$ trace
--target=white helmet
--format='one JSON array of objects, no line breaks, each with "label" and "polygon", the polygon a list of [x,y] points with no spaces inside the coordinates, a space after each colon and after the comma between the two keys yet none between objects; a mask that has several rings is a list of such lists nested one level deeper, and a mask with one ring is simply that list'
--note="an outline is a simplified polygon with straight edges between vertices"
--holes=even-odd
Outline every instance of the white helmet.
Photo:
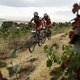
[{"label": "white helmet", "polygon": [[34,12],[34,16],[38,16],[38,12]]},{"label": "white helmet", "polygon": [[48,16],[46,12],[44,15],[44,17],[47,17]]}]

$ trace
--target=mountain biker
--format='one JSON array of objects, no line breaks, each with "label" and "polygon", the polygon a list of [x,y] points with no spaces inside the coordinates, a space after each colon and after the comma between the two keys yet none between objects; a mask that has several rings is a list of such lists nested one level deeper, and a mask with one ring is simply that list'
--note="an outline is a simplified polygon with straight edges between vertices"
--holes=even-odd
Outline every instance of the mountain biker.
[{"label": "mountain biker", "polygon": [[[77,17],[73,19],[75,21],[72,23],[73,29],[73,31],[70,31],[69,36],[71,40],[70,41],[71,44],[73,44],[79,39],[80,35],[80,15],[78,14],[77,13]],[[71,21],[72,21],[72,20],[71,19]]]},{"label": "mountain biker", "polygon": [[48,14],[46,13],[45,13],[43,18],[42,19],[43,23],[44,22],[43,28],[45,25],[45,28],[47,31],[48,36],[51,35],[51,29],[50,31],[51,25],[51,20]]},{"label": "mountain biker", "polygon": [[74,30],[76,28],[80,27],[80,15],[78,14],[77,13],[77,17],[71,20],[72,21],[74,20],[73,24],[72,22],[73,29]]},{"label": "mountain biker", "polygon": [[33,20],[35,24],[34,30],[37,31],[41,29],[42,29],[42,19],[39,17],[38,12],[34,12],[33,16],[34,15],[35,16],[31,19],[30,24]]},{"label": "mountain biker", "polygon": [[49,29],[50,27],[51,29],[51,20],[48,14],[46,13],[45,13],[43,18],[41,19],[44,21],[45,27]]}]

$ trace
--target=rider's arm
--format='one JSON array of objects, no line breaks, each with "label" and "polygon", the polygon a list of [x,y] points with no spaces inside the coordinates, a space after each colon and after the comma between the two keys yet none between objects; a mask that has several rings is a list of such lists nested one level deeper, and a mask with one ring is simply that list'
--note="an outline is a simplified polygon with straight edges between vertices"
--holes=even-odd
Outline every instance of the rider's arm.
[{"label": "rider's arm", "polygon": [[35,18],[32,18],[29,23],[30,28],[31,26],[31,24],[34,19]]},{"label": "rider's arm", "polygon": [[44,26],[45,24],[45,20],[43,16],[42,21]]},{"label": "rider's arm", "polygon": [[30,22],[31,23],[34,19],[33,17]]},{"label": "rider's arm", "polygon": [[70,21],[76,20],[76,18],[75,18]]},{"label": "rider's arm", "polygon": [[49,18],[50,23],[51,21],[50,16]]},{"label": "rider's arm", "polygon": [[44,20],[44,17],[41,19]]}]

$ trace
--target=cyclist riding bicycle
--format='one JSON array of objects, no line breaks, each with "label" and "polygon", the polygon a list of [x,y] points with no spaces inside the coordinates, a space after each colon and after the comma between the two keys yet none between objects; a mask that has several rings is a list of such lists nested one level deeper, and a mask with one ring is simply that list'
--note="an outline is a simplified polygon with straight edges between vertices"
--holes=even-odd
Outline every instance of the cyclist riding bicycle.
[{"label": "cyclist riding bicycle", "polygon": [[50,31],[51,25],[51,20],[48,14],[46,13],[45,13],[43,18],[42,19],[43,22],[46,30],[47,30],[47,34],[50,35],[51,35],[51,29]]},{"label": "cyclist riding bicycle", "polygon": [[72,24],[73,28],[73,30],[76,28],[80,27],[80,15],[78,13],[76,17],[77,18],[72,19],[71,21],[75,20],[74,21]]},{"label": "cyclist riding bicycle", "polygon": [[79,39],[80,35],[80,15],[78,14],[76,15],[78,16],[70,21],[74,20],[74,22],[72,24],[73,27],[73,31],[70,31],[69,36],[71,40],[70,42],[71,44],[75,44],[75,42]]},{"label": "cyclist riding bicycle", "polygon": [[37,31],[43,28],[41,27],[43,26],[42,23],[42,19],[39,17],[38,12],[34,12],[33,16],[34,15],[35,16],[31,19],[30,24],[33,20],[35,24],[34,31],[38,32]]},{"label": "cyclist riding bicycle", "polygon": [[51,29],[51,20],[49,16],[49,15],[46,14],[48,13],[45,13],[43,18],[41,19],[44,21],[45,27],[49,29],[50,27]]}]

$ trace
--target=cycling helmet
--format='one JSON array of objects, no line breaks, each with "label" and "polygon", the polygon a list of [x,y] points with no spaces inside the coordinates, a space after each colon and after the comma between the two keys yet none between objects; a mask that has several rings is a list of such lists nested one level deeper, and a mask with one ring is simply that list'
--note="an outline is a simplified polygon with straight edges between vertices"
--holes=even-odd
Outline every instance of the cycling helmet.
[{"label": "cycling helmet", "polygon": [[44,15],[44,17],[47,17],[48,16],[46,12]]},{"label": "cycling helmet", "polygon": [[72,6],[76,8],[78,7],[78,4],[76,3]]},{"label": "cycling helmet", "polygon": [[38,12],[34,12],[34,16],[38,16]]}]

